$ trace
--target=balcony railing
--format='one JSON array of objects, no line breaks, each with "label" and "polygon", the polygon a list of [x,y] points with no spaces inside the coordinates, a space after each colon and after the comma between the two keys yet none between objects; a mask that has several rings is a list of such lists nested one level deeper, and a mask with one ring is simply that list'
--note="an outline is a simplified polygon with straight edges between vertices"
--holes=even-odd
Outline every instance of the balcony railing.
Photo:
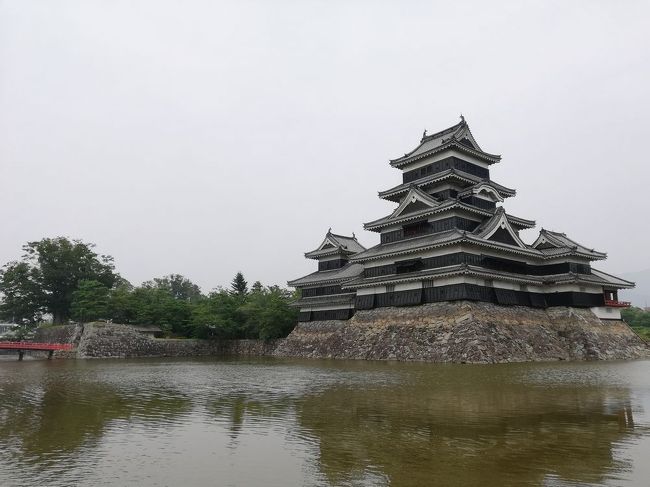
[{"label": "balcony railing", "polygon": [[629,307],[631,306],[631,302],[620,301],[616,300],[605,299],[605,306],[612,307]]}]

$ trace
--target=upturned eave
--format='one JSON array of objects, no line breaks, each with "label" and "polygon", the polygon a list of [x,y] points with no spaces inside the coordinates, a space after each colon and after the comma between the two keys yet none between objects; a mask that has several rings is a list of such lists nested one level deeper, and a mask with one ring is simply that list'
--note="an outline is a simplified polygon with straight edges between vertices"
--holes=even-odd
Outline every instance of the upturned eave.
[{"label": "upturned eave", "polygon": [[403,223],[425,217],[455,209],[461,209],[485,217],[489,217],[493,215],[492,211],[480,209],[477,207],[454,200],[448,200],[441,203],[439,207],[419,211],[400,217],[392,219],[388,216],[368,223],[364,223],[364,229],[371,231],[379,231],[380,229],[391,225]]},{"label": "upturned eave", "polygon": [[[461,143],[457,140],[452,138],[439,146],[416,155],[406,155],[400,158],[394,159],[389,161],[391,166],[397,168],[401,168],[406,165],[447,150],[454,149],[466,153],[486,162],[489,164],[497,163],[501,161],[501,155],[491,154],[471,148]],[[412,151],[411,154],[416,152],[422,144]]]},{"label": "upturned eave", "polygon": [[342,287],[346,289],[355,289],[371,287],[387,284],[394,284],[419,281],[430,278],[442,278],[460,276],[468,276],[477,277],[521,284],[543,285],[543,280],[541,277],[501,272],[497,272],[477,266],[458,264],[460,265],[450,266],[444,268],[428,269],[410,273],[374,277],[357,279],[346,282]]}]

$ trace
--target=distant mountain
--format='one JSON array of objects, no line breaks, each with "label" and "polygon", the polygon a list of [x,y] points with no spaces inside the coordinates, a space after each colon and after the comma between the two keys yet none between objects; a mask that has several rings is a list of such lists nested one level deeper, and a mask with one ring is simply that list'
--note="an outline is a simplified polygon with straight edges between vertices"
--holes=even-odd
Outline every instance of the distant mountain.
[{"label": "distant mountain", "polygon": [[619,299],[626,301],[631,301],[634,306],[643,307],[650,306],[650,269],[636,272],[621,274],[620,277],[632,281],[636,283],[636,288],[629,290],[625,290],[619,291]]}]

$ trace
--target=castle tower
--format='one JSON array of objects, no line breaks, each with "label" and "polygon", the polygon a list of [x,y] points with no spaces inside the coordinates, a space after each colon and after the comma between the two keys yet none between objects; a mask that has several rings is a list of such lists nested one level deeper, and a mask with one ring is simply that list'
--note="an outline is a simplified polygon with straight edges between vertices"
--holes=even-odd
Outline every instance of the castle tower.
[{"label": "castle tower", "polygon": [[[365,224],[364,229],[380,234],[380,243],[373,247],[347,254],[346,266],[357,265],[355,277],[348,276],[337,281],[344,295],[354,295],[354,310],[391,306],[411,306],[440,301],[471,300],[491,302],[502,305],[518,305],[544,308],[551,306],[589,307],[601,318],[620,319],[619,308],[629,304],[618,301],[617,290],[634,287],[633,283],[591,268],[591,262],[606,259],[606,254],[577,243],[564,234],[543,229],[534,243],[529,245],[522,241],[518,232],[536,226],[534,221],[509,214],[502,205],[507,198],[515,196],[516,191],[490,180],[490,166],[501,161],[501,156],[485,152],[474,138],[463,117],[458,124],[431,135],[425,133],[416,149],[389,163],[402,172],[402,183],[379,193],[379,197],[399,204],[391,214]],[[288,284],[300,287],[306,281],[296,280]],[[305,256],[317,256],[322,246]],[[307,319],[318,319],[312,314]]]}]

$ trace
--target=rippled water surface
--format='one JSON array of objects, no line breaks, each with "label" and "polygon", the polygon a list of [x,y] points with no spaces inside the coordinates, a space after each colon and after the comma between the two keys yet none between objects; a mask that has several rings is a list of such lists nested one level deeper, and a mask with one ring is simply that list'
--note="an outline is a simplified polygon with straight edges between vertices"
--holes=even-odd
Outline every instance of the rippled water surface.
[{"label": "rippled water surface", "polygon": [[215,360],[16,361],[0,360],[0,486],[312,486],[451,486],[566,486],[571,485],[650,486],[650,361],[494,365],[486,366],[290,360]]}]

